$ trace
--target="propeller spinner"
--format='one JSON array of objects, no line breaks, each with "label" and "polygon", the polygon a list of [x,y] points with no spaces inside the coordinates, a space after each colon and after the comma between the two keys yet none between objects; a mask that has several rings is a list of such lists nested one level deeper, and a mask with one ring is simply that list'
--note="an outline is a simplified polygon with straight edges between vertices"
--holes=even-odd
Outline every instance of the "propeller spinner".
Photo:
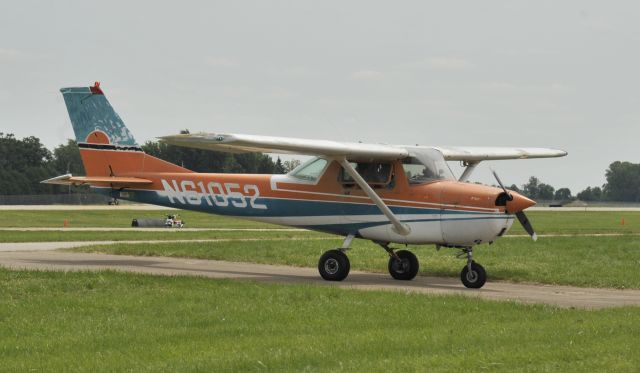
[{"label": "propeller spinner", "polygon": [[529,220],[523,210],[528,207],[533,205],[535,202],[526,197],[520,195],[516,193],[515,194],[507,190],[496,172],[492,170],[493,175],[507,197],[506,206],[507,213],[514,213],[525,230],[535,242],[537,240],[537,236]]}]

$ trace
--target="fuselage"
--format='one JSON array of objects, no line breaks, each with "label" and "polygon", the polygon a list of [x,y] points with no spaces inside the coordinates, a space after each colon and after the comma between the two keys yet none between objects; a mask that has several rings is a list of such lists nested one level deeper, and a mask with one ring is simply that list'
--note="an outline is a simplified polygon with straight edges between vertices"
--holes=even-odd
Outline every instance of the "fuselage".
[{"label": "fuselage", "polygon": [[501,206],[496,203],[503,189],[451,180],[436,180],[414,184],[407,176],[400,161],[390,162],[391,172],[389,180],[372,186],[385,203],[402,222],[410,227],[409,235],[396,234],[389,221],[358,186],[343,177],[339,163],[327,160],[326,165],[315,180],[307,180],[290,175],[220,174],[201,173],[169,172],[134,173],[136,177],[148,179],[154,183],[142,188],[114,192],[111,187],[96,187],[101,191],[110,193],[118,198],[183,209],[237,217],[343,235],[350,235],[375,241],[414,244],[435,244],[455,246],[469,246],[493,241],[508,231],[514,219],[512,212],[521,210],[534,203],[521,196]]}]

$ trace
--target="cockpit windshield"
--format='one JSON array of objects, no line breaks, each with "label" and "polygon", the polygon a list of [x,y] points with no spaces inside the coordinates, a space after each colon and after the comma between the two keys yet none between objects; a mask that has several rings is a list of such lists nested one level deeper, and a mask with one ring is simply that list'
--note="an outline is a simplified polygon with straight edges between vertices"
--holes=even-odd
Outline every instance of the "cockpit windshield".
[{"label": "cockpit windshield", "polygon": [[408,148],[411,156],[403,160],[403,166],[405,174],[410,184],[417,184],[430,182],[438,180],[455,180],[454,176],[443,156],[442,153],[435,149],[423,148]]},{"label": "cockpit windshield", "polygon": [[289,175],[296,178],[307,181],[316,181],[322,174],[328,162],[326,159],[320,158],[314,158],[299,166],[290,172]]}]

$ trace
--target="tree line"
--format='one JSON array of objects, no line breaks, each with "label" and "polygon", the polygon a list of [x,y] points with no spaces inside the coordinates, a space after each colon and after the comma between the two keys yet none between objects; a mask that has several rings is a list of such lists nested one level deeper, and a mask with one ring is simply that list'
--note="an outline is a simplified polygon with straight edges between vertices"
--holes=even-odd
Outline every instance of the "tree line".
[{"label": "tree line", "polygon": [[[87,192],[89,188],[69,188],[65,186],[42,184],[40,181],[60,175],[70,173],[77,175],[84,175],[84,169],[81,159],[79,149],[75,140],[68,140],[66,144],[61,144],[51,151],[45,147],[37,137],[31,136],[19,139],[12,134],[0,133],[0,195],[26,195],[37,194],[82,193]],[[291,161],[283,162],[278,158],[275,162],[269,156],[258,153],[249,153],[235,154],[179,147],[158,142],[149,141],[141,146],[145,153],[182,166],[188,169],[198,172],[242,173],[272,174],[277,173],[286,173],[292,165]],[[189,133],[186,129],[180,133]]]},{"label": "tree line", "polygon": [[601,186],[588,187],[581,191],[574,196],[569,188],[562,188],[556,189],[552,186],[542,182],[535,176],[530,177],[529,181],[520,188],[514,184],[509,189],[519,192],[528,197],[537,200],[566,202],[576,200],[591,202],[613,201],[618,202],[640,202],[640,163],[635,164],[630,162],[615,161],[609,165],[608,169],[605,171],[606,183]]},{"label": "tree line", "polygon": [[[83,175],[84,171],[78,147],[74,140],[69,140],[50,151],[40,141],[37,137],[31,136],[20,139],[11,134],[0,133],[0,195],[35,194],[51,194],[75,192],[86,192],[86,188],[71,188],[53,185],[41,184],[40,181],[67,173]],[[237,154],[179,147],[160,142],[149,141],[142,145],[143,150],[148,154],[197,172],[277,174],[285,173],[296,167],[300,162],[294,159],[282,162],[279,157],[275,162],[270,156],[258,153],[245,153]],[[605,201],[640,202],[640,164],[617,161],[611,163],[605,174],[607,182],[602,186],[589,187],[573,196],[569,188],[556,189],[533,176],[522,186],[511,185],[510,189],[517,191],[534,200],[559,201],[566,202],[576,199],[584,201]],[[187,129],[180,133],[189,133]]]}]

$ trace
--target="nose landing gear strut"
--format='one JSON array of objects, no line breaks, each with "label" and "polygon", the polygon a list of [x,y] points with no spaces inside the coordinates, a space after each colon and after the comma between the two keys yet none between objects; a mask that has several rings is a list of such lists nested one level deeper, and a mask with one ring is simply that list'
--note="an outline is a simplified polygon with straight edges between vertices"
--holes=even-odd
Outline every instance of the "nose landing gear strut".
[{"label": "nose landing gear strut", "polygon": [[472,247],[466,247],[461,249],[462,251],[456,256],[461,258],[466,256],[467,264],[463,268],[460,274],[461,280],[465,287],[469,288],[478,289],[482,287],[485,283],[487,278],[486,272],[484,268],[473,260],[472,251],[473,251]]}]

